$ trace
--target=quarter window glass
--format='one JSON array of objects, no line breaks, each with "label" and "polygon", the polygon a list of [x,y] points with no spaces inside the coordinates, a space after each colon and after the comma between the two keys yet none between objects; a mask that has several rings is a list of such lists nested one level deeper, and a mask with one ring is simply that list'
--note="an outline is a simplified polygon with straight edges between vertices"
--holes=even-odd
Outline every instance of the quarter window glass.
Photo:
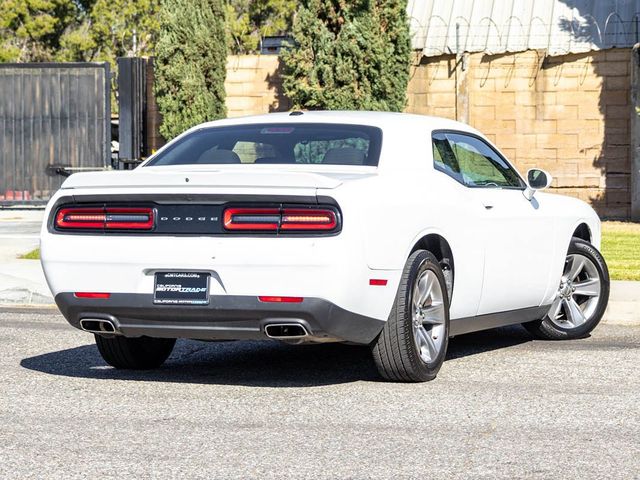
[{"label": "quarter window glass", "polygon": [[437,169],[446,173],[465,185],[471,187],[523,188],[524,184],[514,169],[484,141],[467,135],[451,133],[439,133],[433,135],[434,155],[434,164]]},{"label": "quarter window glass", "polygon": [[451,145],[445,134],[433,134],[433,146],[434,164],[437,169],[445,173],[464,184],[463,176],[460,170],[459,165]]}]

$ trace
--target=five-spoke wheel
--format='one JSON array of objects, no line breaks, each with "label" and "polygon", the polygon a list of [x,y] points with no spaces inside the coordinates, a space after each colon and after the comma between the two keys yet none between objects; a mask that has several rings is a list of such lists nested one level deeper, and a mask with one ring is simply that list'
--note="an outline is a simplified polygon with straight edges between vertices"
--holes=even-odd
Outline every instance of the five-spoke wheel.
[{"label": "five-spoke wheel", "polygon": [[548,316],[553,323],[562,328],[575,328],[585,324],[596,311],[601,291],[601,284],[600,275],[593,261],[583,254],[569,254],[566,259],[564,272],[562,276],[556,298],[550,309]]},{"label": "five-spoke wheel", "polygon": [[602,318],[608,301],[609,291],[609,276],[605,261],[595,247],[589,243],[574,237],[571,243],[566,259],[564,269],[555,298],[545,318],[524,325],[532,333],[539,338],[552,339],[580,338],[591,332]]},{"label": "five-spoke wheel", "polygon": [[410,256],[404,268],[397,294],[390,316],[381,333],[374,343],[372,349],[375,362],[380,373],[385,379],[399,381],[425,381],[434,379],[444,360],[448,344],[449,328],[449,301],[444,274],[435,256],[426,250],[418,250]]},{"label": "five-spoke wheel", "polygon": [[434,270],[424,270],[420,275],[415,283],[412,294],[413,332],[415,343],[421,358],[426,363],[430,363],[440,355],[444,341],[445,327],[445,315],[442,289]]}]

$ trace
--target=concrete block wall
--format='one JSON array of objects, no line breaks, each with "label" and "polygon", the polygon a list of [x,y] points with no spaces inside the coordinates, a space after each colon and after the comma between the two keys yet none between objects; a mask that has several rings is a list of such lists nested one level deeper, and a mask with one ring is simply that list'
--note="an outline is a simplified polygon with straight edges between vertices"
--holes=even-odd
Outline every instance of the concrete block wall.
[{"label": "concrete block wall", "polygon": [[227,74],[225,83],[228,117],[234,117],[280,111],[285,111],[289,109],[289,101],[282,95],[282,82],[280,76],[281,69],[278,55],[235,55],[227,57]]},{"label": "concrete block wall", "polygon": [[408,92],[408,112],[440,116],[467,121],[487,135],[522,172],[536,165],[550,172],[554,176],[553,188],[559,192],[577,197],[591,203],[603,217],[627,219],[630,215],[631,132],[630,79],[631,49],[612,49],[603,51],[544,58],[543,52],[531,51],[493,56],[482,54],[465,55],[466,71],[462,71],[462,61],[452,56],[446,56],[423,59],[422,63],[413,67]]}]

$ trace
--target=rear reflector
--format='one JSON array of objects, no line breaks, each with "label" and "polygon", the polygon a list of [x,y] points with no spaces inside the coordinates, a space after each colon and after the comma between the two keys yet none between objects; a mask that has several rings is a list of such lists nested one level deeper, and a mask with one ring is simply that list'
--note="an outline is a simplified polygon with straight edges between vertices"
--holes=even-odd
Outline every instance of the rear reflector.
[{"label": "rear reflector", "polygon": [[75,292],[74,295],[77,298],[87,298],[102,299],[106,299],[110,298],[111,294],[110,293],[96,292]]},{"label": "rear reflector", "polygon": [[224,212],[223,219],[225,230],[247,230],[276,231],[280,230],[293,231],[332,231],[338,226],[337,214],[331,209],[301,209],[286,208],[282,209],[266,208],[227,208]]},{"label": "rear reflector", "polygon": [[374,286],[386,286],[388,281],[385,279],[370,279],[369,281],[369,285]]},{"label": "rear reflector", "polygon": [[55,224],[56,228],[65,229],[90,229],[131,230],[152,230],[154,223],[154,213],[152,208],[61,208],[56,215]]},{"label": "rear reflector", "polygon": [[258,298],[261,302],[280,303],[299,303],[303,302],[303,297],[293,297],[273,296],[259,296]]}]

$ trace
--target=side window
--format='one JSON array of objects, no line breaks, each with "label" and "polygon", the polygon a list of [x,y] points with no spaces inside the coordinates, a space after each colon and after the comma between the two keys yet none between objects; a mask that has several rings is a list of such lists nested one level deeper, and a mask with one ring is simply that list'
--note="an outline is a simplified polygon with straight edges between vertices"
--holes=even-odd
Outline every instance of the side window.
[{"label": "side window", "polygon": [[433,135],[434,155],[435,168],[448,174],[458,181],[469,187],[522,188],[524,184],[514,169],[486,143],[478,138],[467,135],[455,133],[437,133]]}]

